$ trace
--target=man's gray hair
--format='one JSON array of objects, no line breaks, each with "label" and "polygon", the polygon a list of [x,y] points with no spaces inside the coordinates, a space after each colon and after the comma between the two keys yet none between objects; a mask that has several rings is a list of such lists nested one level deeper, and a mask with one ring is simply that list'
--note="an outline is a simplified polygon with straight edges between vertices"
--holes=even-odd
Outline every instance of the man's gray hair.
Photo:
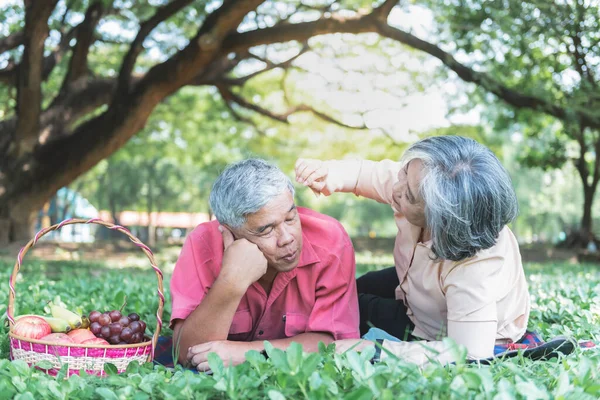
[{"label": "man's gray hair", "polygon": [[414,159],[420,159],[423,164],[423,173],[419,190],[425,206],[425,222],[431,233],[433,254],[436,258],[458,261],[474,256],[479,250],[490,248],[495,244],[499,234],[506,224],[514,220],[518,213],[518,202],[508,173],[491,150],[472,139],[458,136],[439,136],[424,139],[412,145],[403,156],[403,161],[408,162]]},{"label": "man's gray hair", "polygon": [[293,196],[295,192],[292,182],[280,169],[264,160],[260,159],[247,159],[228,166],[214,182],[209,199],[210,206],[215,216],[220,223],[225,224],[233,228],[240,228],[246,221],[246,216],[258,211],[274,198],[282,194],[285,190],[289,190]]}]

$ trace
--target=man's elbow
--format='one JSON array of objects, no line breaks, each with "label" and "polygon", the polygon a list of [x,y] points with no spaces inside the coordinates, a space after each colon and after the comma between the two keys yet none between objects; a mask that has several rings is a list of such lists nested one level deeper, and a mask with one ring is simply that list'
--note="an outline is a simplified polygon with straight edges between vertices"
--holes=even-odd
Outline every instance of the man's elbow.
[{"label": "man's elbow", "polygon": [[184,320],[177,320],[174,325],[173,330],[173,354],[177,356],[177,361],[181,364],[185,366],[188,362],[187,357],[188,349],[189,345],[186,344],[183,336],[183,332]]}]

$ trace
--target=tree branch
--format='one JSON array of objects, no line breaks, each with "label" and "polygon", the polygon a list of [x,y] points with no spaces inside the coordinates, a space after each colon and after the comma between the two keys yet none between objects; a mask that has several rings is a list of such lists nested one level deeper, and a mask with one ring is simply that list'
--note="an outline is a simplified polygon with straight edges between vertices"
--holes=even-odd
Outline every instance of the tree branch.
[{"label": "tree branch", "polygon": [[[335,118],[334,118],[327,114],[317,110],[313,107],[305,104],[296,105],[290,108],[285,112],[281,114],[275,113],[248,101],[239,95],[230,90],[230,88],[221,84],[216,86],[227,104],[234,103],[244,108],[248,109],[273,120],[287,124],[291,123],[288,118],[292,115],[299,112],[310,112],[324,121],[349,129],[360,130],[369,129],[365,124],[358,126],[348,125]],[[247,117],[246,120],[242,122],[247,122]]]},{"label": "tree branch", "polygon": [[591,70],[586,58],[586,51],[583,47],[580,35],[582,32],[582,23],[585,18],[585,9],[578,3],[571,10],[577,17],[574,25],[575,33],[569,36],[575,51],[570,52],[574,60],[575,68],[579,74],[582,81],[586,79],[593,89],[597,89],[598,87],[593,75],[593,71]]},{"label": "tree branch", "polygon": [[[321,18],[315,21],[282,25],[240,33],[233,33],[226,38],[223,45],[223,52],[233,52],[245,50],[255,46],[274,43],[274,38],[277,42],[298,41],[305,41],[314,36],[331,33],[353,33],[376,32],[383,36],[430,54],[441,61],[464,81],[471,82],[496,95],[506,103],[519,108],[528,108],[540,111],[564,121],[574,117],[583,125],[595,128],[600,128],[600,116],[589,110],[578,108],[566,108],[542,98],[523,93],[508,87],[497,81],[485,73],[477,72],[456,60],[453,56],[435,45],[420,39],[411,34],[381,22],[381,15],[389,11],[396,2],[390,0],[385,2],[382,6],[371,14],[354,16],[346,18],[334,15],[328,18]],[[379,14],[373,14],[382,9]]]},{"label": "tree branch", "polygon": [[[306,42],[300,50],[299,53],[285,61],[280,63],[274,63],[269,60],[260,60],[268,65],[266,67],[260,70],[254,72],[242,77],[234,78],[224,78],[223,80],[226,84],[236,86],[243,86],[246,82],[259,75],[271,70],[279,68],[285,69],[289,67],[294,61],[302,55],[306,53],[310,48]],[[254,58],[259,58],[256,56],[252,55],[250,56]]]},{"label": "tree branch", "polygon": [[[92,80],[82,79],[72,84],[68,91],[68,95],[62,97],[59,101],[55,101],[51,107],[41,113],[40,120],[40,130],[42,133],[39,139],[41,144],[60,136],[67,135],[69,132],[67,128],[68,124],[74,122],[103,105],[108,104],[113,94],[116,87],[116,79],[100,79]],[[10,144],[11,140],[10,132],[15,129],[17,121],[16,117],[0,121],[0,154],[5,154],[6,150]]]},{"label": "tree branch", "polygon": [[24,43],[25,39],[25,35],[24,31],[21,31],[10,34],[9,36],[0,39],[0,54],[4,52],[15,48]]},{"label": "tree branch", "polygon": [[41,86],[44,43],[49,34],[49,29],[47,23],[48,19],[58,0],[39,1],[25,0],[25,7],[24,50],[17,77],[17,100],[16,111],[18,118],[15,134],[16,142],[15,154],[20,155],[32,150],[36,140],[40,125],[39,117],[41,112],[42,94]]},{"label": "tree branch", "polygon": [[459,62],[450,54],[433,44],[420,39],[409,33],[381,23],[378,30],[381,35],[422,51],[437,58],[460,77],[464,81],[473,83],[494,94],[507,103],[518,108],[527,108],[540,111],[564,121],[574,117],[584,126],[600,128],[600,116],[583,109],[568,109],[560,105],[554,104],[545,99],[522,93],[508,87],[486,74],[474,70]]},{"label": "tree branch", "polygon": [[[18,159],[18,164],[9,168],[14,169],[27,167],[27,176],[12,184],[5,195],[6,200],[17,194],[34,191],[39,196],[50,195],[58,188],[67,184],[121,147],[136,133],[141,130],[155,107],[166,97],[193,80],[202,71],[221,56],[220,50],[222,42],[226,36],[236,29],[246,15],[265,0],[225,0],[221,6],[207,17],[195,38],[183,49],[166,61],[152,68],[135,86],[128,96],[114,100],[105,112],[84,122],[68,135],[62,135],[37,146],[34,153]],[[31,185],[35,182],[35,190]]]},{"label": "tree branch", "polygon": [[[66,52],[70,47],[70,41],[74,38],[79,25],[70,30],[68,33],[63,36],[57,48],[50,54],[44,58],[42,70],[42,80],[46,81],[54,68],[60,61]],[[0,83],[13,86],[17,85],[17,78],[20,65],[11,64],[6,68],[0,71]]]},{"label": "tree branch", "polygon": [[89,6],[86,12],[84,20],[78,27],[76,35],[76,43],[71,57],[68,71],[62,85],[61,92],[67,89],[69,84],[88,74],[88,68],[87,61],[90,47],[94,40],[94,32],[103,14],[103,5],[101,1],[96,1]]},{"label": "tree branch", "polygon": [[314,21],[291,24],[278,25],[268,28],[258,29],[241,33],[231,33],[223,42],[223,53],[243,51],[256,46],[293,41],[306,42],[312,37],[325,34],[336,33],[352,33],[356,34],[376,31],[379,24],[374,14],[350,16],[351,17],[343,17],[335,14],[330,17],[323,17]]},{"label": "tree branch", "polygon": [[127,53],[124,58],[119,75],[117,93],[118,97],[129,92],[129,81],[138,56],[143,49],[143,42],[151,32],[154,29],[162,22],[178,12],[180,10],[190,4],[194,0],[174,0],[164,6],[157,9],[156,13],[149,19],[142,23],[138,32]]},{"label": "tree branch", "polygon": [[388,17],[392,10],[399,2],[399,0],[385,0],[382,4],[382,5],[375,9],[373,12],[380,21],[381,22],[386,23]]}]

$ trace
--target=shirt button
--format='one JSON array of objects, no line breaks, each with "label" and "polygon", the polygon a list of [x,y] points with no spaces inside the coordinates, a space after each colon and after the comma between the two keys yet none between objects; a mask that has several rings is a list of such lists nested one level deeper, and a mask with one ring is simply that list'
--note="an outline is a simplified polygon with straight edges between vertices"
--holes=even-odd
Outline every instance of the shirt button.
[{"label": "shirt button", "polygon": [[261,329],[258,333],[259,335],[263,335],[264,331],[262,330]]}]

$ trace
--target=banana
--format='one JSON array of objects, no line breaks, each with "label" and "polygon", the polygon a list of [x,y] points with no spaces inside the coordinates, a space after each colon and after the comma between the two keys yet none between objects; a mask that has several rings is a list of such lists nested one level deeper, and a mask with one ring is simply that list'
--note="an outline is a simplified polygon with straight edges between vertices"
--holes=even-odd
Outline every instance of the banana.
[{"label": "banana", "polygon": [[49,324],[53,333],[67,333],[72,329],[70,325],[64,319],[32,314],[27,314],[23,315],[20,315],[14,318],[17,322],[20,318],[28,316],[34,316],[42,318]]},{"label": "banana", "polygon": [[53,333],[66,333],[72,330],[72,329],[68,322],[65,320],[61,318],[49,317],[45,317],[46,316],[43,317],[50,326]]},{"label": "banana", "polygon": [[64,308],[56,305],[51,302],[50,301],[49,305],[51,313],[54,318],[59,318],[65,320],[72,329],[76,329],[80,328],[82,324],[82,320],[80,316],[75,313]]},{"label": "banana", "polygon": [[81,316],[82,324],[80,328],[84,329],[88,329],[90,325],[90,321],[88,317],[85,315],[83,315]]}]

